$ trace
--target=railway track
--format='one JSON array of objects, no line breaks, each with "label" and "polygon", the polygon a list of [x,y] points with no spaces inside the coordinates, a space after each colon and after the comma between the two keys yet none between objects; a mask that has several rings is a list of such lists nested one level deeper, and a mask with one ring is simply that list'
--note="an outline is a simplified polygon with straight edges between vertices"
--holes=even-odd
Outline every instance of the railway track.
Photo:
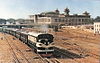
[{"label": "railway track", "polygon": [[[96,58],[96,59],[100,59],[100,55],[90,52],[87,52],[90,56]],[[87,43],[92,44],[98,45],[98,44],[94,42],[89,42],[85,41],[83,43],[89,44]],[[61,37],[59,38],[64,39],[62,38],[66,39],[68,39],[62,36],[58,36],[57,38]],[[82,46],[78,45],[76,46],[80,47]],[[68,44],[70,44],[69,42]],[[74,44],[74,43],[73,42],[73,44]],[[91,45],[91,47],[92,47],[92,46]]]},{"label": "railway track", "polygon": [[[27,63],[31,63],[33,62],[29,62],[29,61],[25,56],[24,54],[18,47],[14,42],[13,38],[10,38],[8,35],[4,34],[4,39],[5,37],[6,41],[8,44],[12,53],[12,55],[14,59],[14,61],[12,62],[17,63],[24,63],[22,62]],[[53,60],[46,58],[44,58],[38,54],[37,55],[39,58],[39,62],[44,63],[62,63],[60,62],[56,59],[51,59]],[[20,58],[18,57],[21,56]]]},{"label": "railway track", "polygon": [[[14,58],[14,62],[17,63],[21,63],[25,62],[26,63],[30,63],[26,57],[25,57],[23,53],[14,43],[14,42],[9,36],[5,35],[4,36],[4,37],[6,40],[12,52],[12,54]],[[19,56],[21,56],[20,60],[19,57]],[[14,51],[14,49],[15,49],[15,50]],[[17,50],[17,51],[16,52],[16,50]]]},{"label": "railway track", "polygon": [[39,58],[40,56],[41,63],[62,63],[56,58],[44,58],[38,54]]},{"label": "railway track", "polygon": [[[96,59],[100,59],[100,55],[98,55],[94,53],[90,52],[90,56],[96,58]],[[98,54],[99,54],[99,53],[98,52]]]},{"label": "railway track", "polygon": [[[17,53],[20,54],[21,57],[24,61],[24,63],[28,63],[30,63],[26,57],[24,56],[23,52],[19,49],[17,45],[15,44],[14,43],[13,39],[12,39],[8,36],[6,35],[4,36],[11,49],[11,50],[13,53],[12,54],[14,58],[14,62],[16,63],[23,63],[23,62],[20,61],[22,60],[19,59],[17,54],[15,53],[17,52],[12,49],[15,48],[18,52]],[[38,53],[37,55],[39,56],[39,61],[40,59],[41,63],[62,63],[56,58],[51,58],[53,59],[49,58],[45,58],[41,57]],[[71,59],[73,59],[71,60],[77,63],[79,63],[81,62],[76,59],[75,60],[73,55],[69,55],[59,50],[55,50],[62,54],[70,58]],[[8,40],[9,40],[9,41],[8,42]]]},{"label": "railway track", "polygon": [[9,46],[12,53],[12,56],[15,58],[13,59],[15,63],[20,63],[20,62],[16,54],[13,49],[13,48],[6,37],[5,38],[5,34],[4,37]]},{"label": "railway track", "polygon": [[[59,53],[65,54],[63,55],[66,56],[72,59],[72,60],[77,62],[78,63],[82,63],[76,59],[73,58],[75,58],[74,55],[70,54],[72,55],[70,55],[59,50],[55,50]],[[96,53],[88,52],[88,56],[92,57],[96,59],[100,59],[100,55],[94,54]],[[85,58],[80,58],[83,59]]]},{"label": "railway track", "polygon": [[41,62],[42,63],[49,63],[49,61],[45,58],[44,58],[38,54],[39,58]]},{"label": "railway track", "polygon": [[46,58],[43,59],[47,62],[45,63],[61,63],[58,59],[54,58],[50,59]]},{"label": "railway track", "polygon": [[[75,59],[74,55],[70,54],[72,55],[70,55],[59,50],[55,50],[58,52],[59,55],[59,53],[62,54],[67,57],[71,59],[73,60],[71,61],[74,61],[76,63],[82,63],[76,59]],[[62,55],[61,58],[63,58]]]},{"label": "railway track", "polygon": [[54,63],[63,63],[61,62],[56,58],[53,58],[49,60],[53,61],[51,62]]},{"label": "railway track", "polygon": [[[23,52],[17,46],[16,44],[15,45],[13,39],[12,39],[10,37],[6,35],[4,37],[5,38],[10,48],[10,49],[12,51],[12,55],[14,58],[13,60],[14,60],[14,63],[23,63],[23,62],[18,58],[18,55],[16,54],[16,51],[13,50],[14,47],[18,52],[22,58],[22,60],[26,61],[24,63],[30,63],[27,58],[24,56]],[[40,56],[39,54],[38,55],[40,57],[39,59],[41,63],[62,63],[56,58],[49,59],[49,58],[44,58]],[[62,53],[64,55],[70,58],[70,59],[72,59],[72,61],[76,62],[76,63],[80,63],[80,61],[78,61],[77,59],[74,59],[74,56],[73,55],[68,55],[65,53],[59,50],[55,50],[58,51],[59,53]],[[98,58],[98,55],[92,53],[91,54],[95,55],[94,57],[96,58]],[[99,56],[100,57],[100,56]],[[100,59],[100,58],[99,59]]]}]

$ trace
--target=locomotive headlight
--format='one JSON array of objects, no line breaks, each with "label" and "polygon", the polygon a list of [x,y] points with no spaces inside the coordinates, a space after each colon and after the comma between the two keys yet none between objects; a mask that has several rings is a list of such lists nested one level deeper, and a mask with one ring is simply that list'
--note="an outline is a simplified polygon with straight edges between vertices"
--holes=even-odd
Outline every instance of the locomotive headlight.
[{"label": "locomotive headlight", "polygon": [[43,46],[43,44],[39,43],[37,43],[36,46],[39,47]]},{"label": "locomotive headlight", "polygon": [[41,40],[38,41],[41,42]]},{"label": "locomotive headlight", "polygon": [[45,41],[48,41],[48,39],[45,39]]},{"label": "locomotive headlight", "polygon": [[39,44],[41,46],[44,44]]}]

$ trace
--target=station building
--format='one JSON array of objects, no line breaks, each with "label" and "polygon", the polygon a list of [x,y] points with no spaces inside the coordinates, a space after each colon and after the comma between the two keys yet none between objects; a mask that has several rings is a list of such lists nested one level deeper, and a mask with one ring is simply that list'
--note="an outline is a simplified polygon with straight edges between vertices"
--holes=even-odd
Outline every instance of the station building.
[{"label": "station building", "polygon": [[59,25],[57,26],[62,25],[69,25],[67,26],[71,25],[69,26],[78,25],[84,25],[88,24],[91,19],[89,14],[86,10],[82,15],[74,14],[73,15],[69,14],[70,10],[67,8],[65,8],[64,11],[64,13],[60,13],[60,12],[57,8],[55,11],[47,12],[43,12],[39,14],[31,15],[30,14],[30,19],[34,21],[34,23],[41,24],[54,25]]},{"label": "station building", "polygon": [[100,34],[100,22],[94,22],[94,33],[96,34]]}]

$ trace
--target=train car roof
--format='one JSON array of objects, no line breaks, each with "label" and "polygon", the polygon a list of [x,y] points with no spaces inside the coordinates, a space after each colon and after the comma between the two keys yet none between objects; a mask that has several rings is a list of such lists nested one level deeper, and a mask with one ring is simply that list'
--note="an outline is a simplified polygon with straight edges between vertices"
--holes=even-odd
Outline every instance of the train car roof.
[{"label": "train car roof", "polygon": [[19,30],[18,29],[10,28],[6,28],[4,29],[15,31]]},{"label": "train car roof", "polygon": [[42,34],[44,33],[40,33],[32,32],[28,32],[28,36],[29,35],[36,37],[41,34]]},{"label": "train car roof", "polygon": [[20,32],[23,34],[28,35],[28,33],[26,32]]}]

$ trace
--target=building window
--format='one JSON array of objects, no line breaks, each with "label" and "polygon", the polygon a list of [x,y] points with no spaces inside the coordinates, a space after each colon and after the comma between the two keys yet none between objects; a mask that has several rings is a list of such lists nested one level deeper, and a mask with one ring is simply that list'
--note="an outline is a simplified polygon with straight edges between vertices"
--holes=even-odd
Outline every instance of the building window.
[{"label": "building window", "polygon": [[81,22],[81,19],[79,19],[79,22]]},{"label": "building window", "polygon": [[50,19],[48,19],[48,22],[50,22]]},{"label": "building window", "polygon": [[68,24],[71,25],[71,23]]},{"label": "building window", "polygon": [[68,22],[68,20],[65,21]]},{"label": "building window", "polygon": [[96,28],[96,25],[95,26]]},{"label": "building window", "polygon": [[62,19],[62,22],[64,22],[64,19]]},{"label": "building window", "polygon": [[61,22],[61,19],[59,19],[59,22]]},{"label": "building window", "polygon": [[98,28],[98,25],[97,26]]},{"label": "building window", "polygon": [[55,19],[55,22],[57,22],[57,19]]},{"label": "building window", "polygon": [[82,22],[84,22],[84,19],[82,19]]}]

